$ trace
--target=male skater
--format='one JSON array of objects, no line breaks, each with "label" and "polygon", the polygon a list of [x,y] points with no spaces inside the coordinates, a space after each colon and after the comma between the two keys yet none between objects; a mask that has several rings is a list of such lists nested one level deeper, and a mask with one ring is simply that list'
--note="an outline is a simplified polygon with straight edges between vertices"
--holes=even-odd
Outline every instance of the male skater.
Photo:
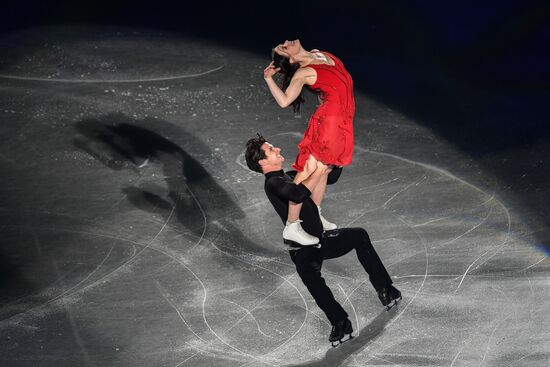
[{"label": "male skater", "polygon": [[329,341],[335,346],[347,335],[351,336],[353,329],[347,313],[336,300],[321,275],[322,260],[340,257],[355,249],[360,262],[369,276],[369,280],[378,293],[379,299],[388,310],[401,299],[401,292],[392,286],[392,281],[371,243],[368,233],[363,228],[340,228],[324,232],[316,205],[310,197],[311,193],[310,188],[315,187],[323,175],[329,174],[328,185],[337,181],[342,169],[327,170],[323,164],[318,165],[313,174],[299,184],[295,184],[289,175],[282,170],[284,158],[280,153],[280,149],[273,146],[258,134],[258,138],[252,138],[247,142],[245,156],[248,167],[252,170],[265,175],[265,192],[284,224],[287,220],[289,200],[303,205],[300,214],[303,229],[308,233],[320,239],[320,243],[316,245],[304,246],[297,243],[287,242],[290,256],[296,267],[297,272],[317,304],[326,315],[332,326]]}]

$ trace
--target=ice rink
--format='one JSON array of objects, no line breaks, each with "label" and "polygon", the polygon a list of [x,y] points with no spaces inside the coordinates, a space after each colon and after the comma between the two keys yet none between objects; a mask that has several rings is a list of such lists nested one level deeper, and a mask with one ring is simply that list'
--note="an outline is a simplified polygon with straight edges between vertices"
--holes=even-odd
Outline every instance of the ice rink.
[{"label": "ice rink", "polygon": [[350,315],[356,338],[333,350],[328,341],[330,325],[302,283],[282,243],[282,224],[263,192],[263,176],[247,170],[243,156],[245,142],[259,132],[281,149],[289,169],[297,153],[297,144],[317,101],[309,94],[301,116],[276,106],[261,76],[270,59],[252,53],[167,32],[119,27],[33,27],[2,35],[3,58],[0,67],[0,165],[2,174],[0,201],[0,270],[2,277],[0,308],[0,366],[447,366],[547,367],[550,360],[550,261],[533,236],[531,214],[515,205],[513,211],[496,189],[500,181],[471,158],[427,128],[356,89],[355,162],[345,168],[338,184],[328,187],[322,213],[341,227],[365,227],[404,300],[386,313],[354,253],[323,263],[324,279]]}]

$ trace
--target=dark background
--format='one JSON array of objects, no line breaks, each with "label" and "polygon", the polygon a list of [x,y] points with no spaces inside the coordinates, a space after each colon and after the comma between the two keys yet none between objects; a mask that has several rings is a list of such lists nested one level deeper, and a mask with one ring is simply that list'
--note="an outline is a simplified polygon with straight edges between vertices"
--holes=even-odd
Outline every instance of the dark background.
[{"label": "dark background", "polygon": [[497,194],[503,196],[512,207],[527,208],[543,225],[536,228],[535,235],[543,246],[550,243],[550,189],[550,132],[548,111],[550,99],[550,1],[416,1],[394,0],[372,1],[251,1],[243,2],[199,1],[85,1],[21,1],[2,6],[2,32],[38,25],[86,23],[143,27],[168,30],[212,40],[269,56],[269,47],[284,40],[299,37],[306,48],[316,47],[330,50],[344,60],[360,91],[429,128],[475,160],[498,179]]}]

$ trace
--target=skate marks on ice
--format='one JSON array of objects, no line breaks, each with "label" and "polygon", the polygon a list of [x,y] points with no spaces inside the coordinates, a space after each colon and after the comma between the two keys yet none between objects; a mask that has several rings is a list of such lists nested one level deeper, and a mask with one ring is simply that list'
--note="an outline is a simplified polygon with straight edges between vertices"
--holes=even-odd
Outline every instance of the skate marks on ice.
[{"label": "skate marks on ice", "polygon": [[105,79],[73,79],[47,78],[29,77],[10,75],[0,74],[0,78],[16,80],[60,83],[102,84],[125,83],[142,83],[166,81],[174,81],[180,79],[194,78],[204,76],[218,71],[224,68],[226,65],[222,65],[206,71],[192,74],[177,75],[164,77],[150,78],[122,79],[115,79],[111,80]]},{"label": "skate marks on ice", "polygon": [[[436,364],[454,363],[458,365],[465,360],[487,361],[497,357],[512,345],[494,347],[493,341],[507,334],[506,330],[526,327],[523,318],[532,318],[520,303],[511,301],[513,292],[521,291],[521,282],[527,282],[525,271],[532,269],[544,260],[539,252],[527,242],[506,206],[490,190],[486,191],[438,167],[389,154],[364,150],[361,159],[357,159],[337,186],[328,188],[324,207],[335,217],[347,219],[344,224],[367,228],[377,249],[403,293],[403,298],[397,315],[389,323],[393,328],[406,331],[408,338],[391,332],[373,343],[371,352],[388,363],[408,364],[418,357]],[[447,326],[450,332],[435,336],[437,342],[424,342],[422,330],[433,330],[436,321],[425,315],[434,312],[442,317],[448,312]],[[487,289],[500,289],[510,281],[518,285],[508,289],[509,296],[491,303],[486,299]],[[344,270],[328,261],[323,266],[334,273],[357,274],[361,271]],[[391,344],[407,345],[408,352],[398,351],[392,352]],[[520,356],[528,352],[527,344],[513,347]],[[528,326],[536,335],[543,327],[530,322]],[[436,345],[444,346],[445,354],[436,353]],[[365,362],[366,355],[355,355],[360,364]],[[474,306],[480,302],[485,305],[482,311]],[[416,317],[425,320],[425,325],[415,322]],[[345,211],[336,209],[345,202]],[[476,340],[485,337],[489,340],[481,343]],[[542,280],[538,275],[536,283],[541,284]],[[378,169],[369,171],[370,166]],[[434,307],[442,309],[430,311]]]},{"label": "skate marks on ice", "polygon": [[[14,80],[2,81],[36,89],[50,87],[45,104],[56,108],[40,110],[41,117],[21,120],[23,126],[14,135],[16,142],[22,129],[34,157],[23,163],[17,147],[2,150],[3,163],[14,162],[51,173],[36,176],[51,184],[28,188],[41,193],[27,198],[9,187],[29,209],[29,214],[11,218],[6,209],[2,233],[16,239],[19,231],[38,238],[33,242],[45,253],[60,236],[70,243],[75,264],[63,264],[51,282],[61,284],[59,292],[47,286],[36,305],[58,296],[61,302],[41,304],[48,312],[29,311],[18,325],[6,322],[0,326],[12,340],[0,342],[4,360],[11,363],[23,354],[35,361],[59,359],[75,365],[96,364],[193,366],[350,365],[384,364],[460,366],[466,363],[496,365],[509,349],[509,361],[530,362],[540,356],[506,339],[507,334],[538,342],[528,334],[541,335],[547,287],[537,274],[544,263],[539,253],[526,251],[504,205],[490,192],[481,192],[467,182],[434,167],[399,156],[357,148],[358,155],[337,184],[327,190],[325,212],[342,225],[365,227],[404,297],[399,306],[370,320],[383,309],[353,254],[323,263],[323,274],[337,298],[351,314],[357,337],[333,350],[327,340],[330,326],[309,296],[286,253],[278,249],[282,226],[262,191],[263,177],[252,174],[242,163],[242,145],[255,130],[254,117],[248,118],[228,104],[204,105],[203,118],[199,107],[197,119],[187,119],[188,111],[167,101],[175,99],[195,106],[243,91],[259,119],[274,120],[282,113],[277,109],[269,116],[268,97],[247,86],[261,80],[261,68],[255,75],[247,65],[228,65],[243,68],[241,85],[232,89],[212,81],[230,67],[192,80],[188,79],[148,89],[147,100],[133,100],[145,93],[129,82],[117,96],[92,83],[33,83]],[[271,124],[265,136],[283,140],[289,163],[301,133],[276,133],[296,129],[294,118],[287,125]],[[75,104],[78,111],[56,125],[50,124]],[[8,273],[20,275],[17,284],[27,283],[26,274],[14,269]],[[74,256],[78,245],[94,258]],[[221,65],[213,57],[211,65],[194,69],[211,70]],[[79,96],[92,92],[96,93],[90,102]],[[62,310],[70,308],[70,319],[67,324]],[[115,76],[130,81],[132,72]],[[143,112],[158,114],[161,118],[143,117]],[[218,107],[219,116],[205,113]],[[49,336],[48,329],[64,335]],[[152,69],[151,77],[163,75]],[[228,57],[223,60],[246,60]]]},{"label": "skate marks on ice", "polygon": [[[133,167],[146,158],[151,166],[159,161],[163,168],[163,177],[167,182],[169,198],[183,198],[182,188],[186,189],[194,206],[177,201],[173,204],[157,195],[141,191],[137,188],[125,189],[130,202],[140,209],[156,212],[146,207],[175,211],[178,222],[167,220],[169,229],[176,230],[182,225],[189,230],[179,234],[198,239],[192,246],[181,249],[170,248],[167,252],[166,245],[156,245],[155,250],[170,256],[188,271],[200,285],[203,295],[201,305],[203,311],[195,310],[202,314],[202,320],[206,329],[196,324],[192,327],[174,301],[168,297],[160,282],[156,282],[156,288],[162,291],[163,298],[177,314],[184,325],[201,343],[186,342],[186,347],[197,351],[178,364],[199,363],[206,355],[227,358],[228,354],[236,358],[263,363],[261,355],[256,356],[237,346],[231,334],[240,334],[242,328],[237,326],[243,322],[248,325],[249,319],[253,321],[256,329],[262,336],[279,343],[272,353],[293,339],[301,330],[309,313],[307,304],[301,292],[281,274],[246,258],[258,251],[254,243],[240,232],[232,222],[242,217],[240,209],[225,192],[192,157],[174,144],[133,121],[125,121],[125,116],[108,116],[99,120],[87,120],[76,126],[77,130],[88,139],[87,143],[78,142],[78,146],[84,149],[102,163],[115,170],[125,166]],[[226,288],[224,292],[216,291],[203,278],[213,278],[192,259],[199,254],[205,255],[205,250],[209,253],[206,267],[211,267],[213,263],[219,263],[216,271],[230,277],[227,258],[240,262],[250,270],[265,272],[283,280],[270,294],[246,307],[240,301],[232,301],[221,293],[225,293],[232,297],[231,290]],[[272,296],[283,284],[289,284],[299,295],[306,313],[301,325],[289,339],[279,335],[266,335],[253,312],[265,313],[262,304]],[[227,311],[227,304],[234,306],[225,317],[231,319],[240,314],[245,313],[231,325],[223,328],[215,321],[218,317],[211,314],[212,303],[219,300]],[[163,126],[163,122],[153,121],[157,129]],[[184,186],[176,187],[178,181],[184,182]],[[188,136],[180,131],[177,137]],[[96,150],[92,151],[89,146],[95,146]],[[289,266],[285,264],[284,269],[288,271]],[[112,161],[119,162],[113,167]],[[219,163],[216,168],[222,170]],[[168,159],[166,155],[175,157]]]},{"label": "skate marks on ice", "polygon": [[[341,366],[349,360],[356,357],[354,356],[362,351],[369,356],[369,347],[384,331],[390,322],[397,314],[399,305],[387,311],[385,310],[381,312],[369,323],[360,330],[354,330],[353,338],[335,347],[331,347],[327,338],[327,351],[322,359],[312,361],[299,364],[285,365],[288,367],[328,367]],[[354,365],[354,363],[349,363],[349,365]]]},{"label": "skate marks on ice", "polygon": [[[203,77],[221,70],[226,66],[227,62],[222,52],[218,52],[199,40],[180,37],[157,30],[116,29],[111,27],[88,27],[75,24],[62,27],[47,27],[24,29],[4,35],[0,40],[0,47],[6,50],[2,60],[0,78],[15,81],[68,84],[123,84],[168,82]],[[185,56],[175,46],[186,42]],[[139,57],[135,57],[135,44],[139,43]],[[181,62],[173,62],[175,57]],[[196,62],[194,58],[200,58],[200,62]],[[128,55],[134,56],[130,59]]]}]

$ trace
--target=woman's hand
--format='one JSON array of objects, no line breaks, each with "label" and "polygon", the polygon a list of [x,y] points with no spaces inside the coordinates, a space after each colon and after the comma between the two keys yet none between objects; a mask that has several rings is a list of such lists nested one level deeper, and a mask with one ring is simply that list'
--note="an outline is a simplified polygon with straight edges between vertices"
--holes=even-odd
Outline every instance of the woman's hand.
[{"label": "woman's hand", "polygon": [[274,63],[273,61],[263,70],[264,79],[268,79],[273,77],[280,69],[281,68],[276,68],[274,67]]}]

